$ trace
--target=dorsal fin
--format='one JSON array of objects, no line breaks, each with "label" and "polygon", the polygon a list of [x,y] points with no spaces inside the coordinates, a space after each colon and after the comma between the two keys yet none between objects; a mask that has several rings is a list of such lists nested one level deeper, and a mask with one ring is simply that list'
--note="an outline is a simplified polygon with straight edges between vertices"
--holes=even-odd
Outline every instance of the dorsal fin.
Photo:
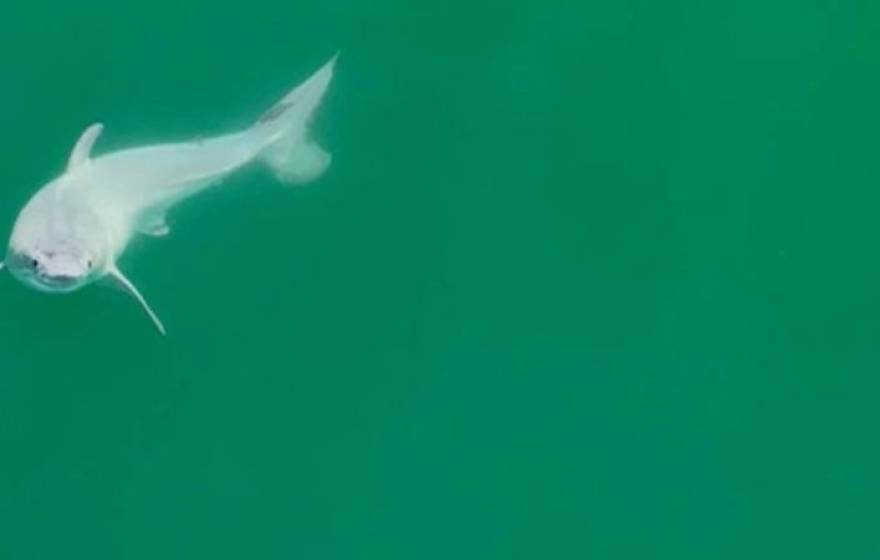
[{"label": "dorsal fin", "polygon": [[127,279],[116,266],[111,266],[107,272],[109,278],[114,281],[118,287],[129,294],[138,301],[151,319],[158,330],[162,335],[166,334],[165,328],[160,320],[132,282]]},{"label": "dorsal fin", "polygon": [[103,128],[103,124],[97,123],[87,128],[82,134],[74,147],[70,156],[67,169],[70,171],[81,165],[89,160],[92,149],[96,141],[102,132]]}]

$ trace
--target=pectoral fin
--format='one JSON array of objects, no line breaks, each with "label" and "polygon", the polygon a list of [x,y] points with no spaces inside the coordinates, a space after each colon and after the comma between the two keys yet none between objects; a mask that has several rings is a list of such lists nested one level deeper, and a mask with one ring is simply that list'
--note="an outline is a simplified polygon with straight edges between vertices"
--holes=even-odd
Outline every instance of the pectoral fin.
[{"label": "pectoral fin", "polygon": [[90,160],[91,151],[96,141],[102,132],[103,128],[103,124],[97,123],[87,128],[82,134],[75,146],[70,156],[67,169],[70,171]]},{"label": "pectoral fin", "polygon": [[119,288],[126,292],[139,302],[158,330],[163,336],[167,333],[162,323],[133,283],[128,280],[117,268],[113,267],[108,272],[108,278],[114,282]]}]

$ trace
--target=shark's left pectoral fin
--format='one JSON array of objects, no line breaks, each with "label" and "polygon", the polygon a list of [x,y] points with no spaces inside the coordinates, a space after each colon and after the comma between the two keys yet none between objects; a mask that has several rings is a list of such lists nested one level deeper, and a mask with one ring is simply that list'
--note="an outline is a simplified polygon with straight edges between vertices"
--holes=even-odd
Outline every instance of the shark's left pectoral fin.
[{"label": "shark's left pectoral fin", "polygon": [[130,295],[139,302],[161,334],[165,335],[166,331],[161,321],[132,282],[127,279],[117,268],[113,267],[108,272],[108,278],[121,289]]},{"label": "shark's left pectoral fin", "polygon": [[82,134],[74,147],[69,159],[67,169],[70,171],[89,161],[91,152],[94,145],[103,130],[103,124],[97,123],[87,128]]}]

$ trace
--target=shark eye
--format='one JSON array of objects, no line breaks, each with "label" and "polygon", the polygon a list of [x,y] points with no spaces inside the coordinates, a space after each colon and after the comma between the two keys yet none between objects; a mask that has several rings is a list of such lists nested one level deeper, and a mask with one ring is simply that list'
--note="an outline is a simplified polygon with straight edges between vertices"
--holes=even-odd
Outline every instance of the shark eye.
[{"label": "shark eye", "polygon": [[92,268],[93,264],[93,262],[90,258],[87,263],[88,268]]},{"label": "shark eye", "polygon": [[32,267],[35,269],[38,267],[38,262],[36,259],[32,259],[31,262]]}]

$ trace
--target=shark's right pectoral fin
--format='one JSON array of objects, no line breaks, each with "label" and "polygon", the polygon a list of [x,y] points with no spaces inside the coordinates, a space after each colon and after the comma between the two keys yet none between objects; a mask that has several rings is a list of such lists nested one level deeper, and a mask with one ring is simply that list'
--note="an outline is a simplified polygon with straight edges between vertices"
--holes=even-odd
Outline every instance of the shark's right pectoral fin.
[{"label": "shark's right pectoral fin", "polygon": [[163,336],[167,333],[161,321],[151,308],[134,284],[125,277],[116,267],[111,267],[108,272],[108,279],[112,282],[119,288],[130,295],[139,302],[158,330]]}]

